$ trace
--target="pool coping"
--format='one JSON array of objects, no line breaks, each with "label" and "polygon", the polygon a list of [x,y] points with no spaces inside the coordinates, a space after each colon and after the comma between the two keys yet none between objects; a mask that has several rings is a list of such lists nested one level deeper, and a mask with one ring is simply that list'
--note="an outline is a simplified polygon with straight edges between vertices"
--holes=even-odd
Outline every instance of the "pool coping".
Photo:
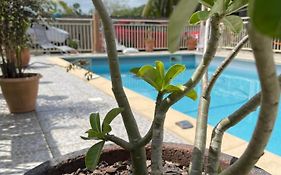
[{"label": "pool coping", "polygon": [[[187,143],[193,144],[195,133],[195,127],[188,129],[182,129],[174,123],[184,120],[188,120],[193,126],[196,126],[196,120],[193,118],[180,112],[173,109],[170,109],[167,113],[165,124],[165,128],[169,130],[177,135],[187,141]],[[151,120],[153,119],[153,115],[155,102],[147,97],[144,96],[124,87],[126,93],[132,109],[136,111],[141,115]],[[225,133],[223,141],[222,150],[224,153],[239,157],[243,153],[249,143],[237,137],[227,133]],[[265,151],[265,153],[260,159],[256,165],[260,167],[272,174],[277,174],[280,172],[278,170],[281,166],[281,157],[272,153]],[[111,87],[111,81],[99,76],[95,76],[95,78],[86,82],[98,89],[113,97],[114,97]],[[56,56],[57,57],[49,57],[50,61],[60,66],[65,67],[70,63],[61,58]],[[70,73],[80,78],[85,80],[84,74],[88,71],[82,68],[80,69],[75,69],[70,71]],[[238,60],[247,61],[253,61],[253,55],[248,52],[246,53],[238,54]],[[148,55],[167,54],[171,54],[168,52],[155,52],[151,53],[147,53],[129,54],[130,56],[139,55],[147,56]],[[213,127],[208,124],[207,135],[207,146],[210,142],[210,138]],[[194,54],[199,55],[201,54],[195,51],[191,52],[181,51],[177,54]],[[223,57],[227,55],[227,53],[219,51],[216,56]],[[89,53],[88,55],[82,54],[84,55],[73,55],[80,57],[78,56],[89,57],[94,55]],[[106,54],[95,54],[95,56],[102,57],[106,56]],[[281,65],[281,59],[277,59],[276,63]]]}]

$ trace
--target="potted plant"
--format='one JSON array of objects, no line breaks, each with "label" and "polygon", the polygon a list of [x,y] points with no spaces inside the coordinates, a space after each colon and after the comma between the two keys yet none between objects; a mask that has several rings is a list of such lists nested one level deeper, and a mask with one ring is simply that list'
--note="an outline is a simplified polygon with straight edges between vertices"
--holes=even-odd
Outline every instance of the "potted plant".
[{"label": "potted plant", "polygon": [[153,33],[151,29],[148,29],[147,34],[146,32],[145,45],[145,51],[148,52],[152,52],[154,49],[155,39],[153,37]]},{"label": "potted plant", "polygon": [[[256,27],[254,26],[249,29],[249,36],[255,57],[258,72],[260,77],[261,87],[261,93],[258,93],[232,114],[224,119],[214,128],[207,159],[204,154],[206,146],[206,132],[211,90],[220,74],[233,59],[248,39],[246,35],[237,45],[229,56],[223,61],[209,81],[208,80],[205,73],[217,50],[220,34],[219,24],[223,21],[234,30],[240,27],[243,23],[239,16],[231,16],[232,13],[249,4],[244,1],[233,1],[223,5],[224,8],[219,8],[222,1],[217,1],[213,4],[203,3],[212,10],[207,11],[192,13],[198,4],[197,1],[180,1],[171,17],[169,25],[169,49],[173,52],[177,50],[179,38],[181,32],[185,25],[186,18],[190,17],[190,23],[196,23],[202,20],[210,19],[210,36],[208,40],[208,45],[203,55],[202,59],[191,78],[181,85],[173,85],[170,81],[185,69],[184,65],[176,64],[165,71],[162,61],[157,61],[155,66],[147,65],[133,69],[130,71],[151,85],[158,93],[156,100],[154,118],[148,132],[143,136],[141,136],[122,85],[117,54],[114,38],[114,34],[111,20],[101,0],[94,0],[93,2],[102,19],[107,45],[108,60],[110,65],[110,69],[113,92],[119,107],[113,109],[106,114],[102,122],[98,113],[91,113],[90,118],[91,128],[86,132],[87,136],[81,138],[88,140],[100,140],[89,149],[85,157],[86,168],[94,170],[100,160],[108,160],[108,164],[113,161],[126,160],[130,157],[132,166],[132,173],[136,175],[148,175],[147,158],[151,158],[151,175],[160,175],[164,173],[163,168],[163,158],[170,161],[177,162],[180,160],[170,159],[174,155],[180,155],[182,154],[190,160],[182,163],[189,167],[189,173],[199,175],[205,172],[209,174],[219,174],[223,175],[230,174],[249,174],[255,164],[262,155],[274,124],[279,101],[280,91],[279,83],[276,74],[271,45],[272,41],[270,38],[258,32]],[[200,97],[200,103],[198,109],[197,126],[194,147],[188,151],[187,146],[182,146],[187,149],[182,152],[174,152],[175,149],[167,148],[163,143],[163,132],[166,113],[172,105],[185,96],[194,99],[196,98],[196,93],[192,88],[202,80],[203,88]],[[240,121],[255,109],[260,106],[259,118],[252,138],[247,148],[241,157],[234,162],[230,163],[225,167],[219,160],[221,153],[221,146],[223,134],[226,130]],[[84,168],[83,163],[75,161],[84,158],[78,157],[71,159],[67,158],[65,162],[69,163],[67,167],[61,162],[52,166],[54,162],[58,162],[58,160],[47,162],[25,174],[27,175],[36,174],[43,174],[70,173],[67,168],[76,167]],[[128,135],[128,141],[110,134],[111,130],[110,124],[120,113]],[[123,148],[121,152],[118,152],[118,159],[114,149],[105,147],[103,154],[102,152],[103,148],[106,141],[111,141]],[[256,2],[248,5],[252,8],[252,21],[257,17],[253,14],[260,14],[255,12],[260,11]],[[151,146],[147,150],[145,147],[151,140]],[[204,19],[200,13],[204,13],[206,17]],[[266,174],[263,170],[260,174]],[[279,30],[281,26],[276,26]],[[57,168],[57,173],[53,170]],[[207,162],[206,166],[203,162]],[[279,31],[275,29],[272,31]]]},{"label": "potted plant", "polygon": [[197,39],[194,37],[190,35],[189,34],[186,38],[186,45],[188,50],[195,50],[197,46]]},{"label": "potted plant", "polygon": [[77,50],[78,48],[78,46],[79,40],[75,39],[69,39],[68,44],[68,46]]},{"label": "potted plant", "polygon": [[1,70],[2,74],[0,78],[0,83],[3,95],[6,100],[9,110],[13,113],[34,111],[35,107],[36,100],[38,89],[38,85],[39,79],[42,75],[35,73],[24,73],[23,69],[26,64],[26,62],[22,59],[27,55],[28,58],[28,51],[26,51],[26,47],[28,42],[28,37],[26,33],[27,29],[31,22],[39,18],[39,12],[43,12],[43,1],[31,0],[4,0],[0,2],[0,25],[2,28],[0,31],[0,40]]}]

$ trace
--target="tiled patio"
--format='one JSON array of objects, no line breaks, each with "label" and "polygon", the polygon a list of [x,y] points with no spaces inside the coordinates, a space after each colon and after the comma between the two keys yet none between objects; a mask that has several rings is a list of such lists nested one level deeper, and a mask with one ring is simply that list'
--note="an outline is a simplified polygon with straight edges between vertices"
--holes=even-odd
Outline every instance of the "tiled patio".
[{"label": "tiled patio", "polygon": [[[41,73],[43,77],[40,82],[39,93],[37,101],[37,111],[24,114],[18,114],[14,115],[9,113],[1,92],[0,93],[0,175],[22,174],[33,167],[49,159],[91,146],[94,142],[90,141],[84,141],[79,137],[90,127],[88,119],[89,113],[99,111],[102,117],[110,109],[117,106],[114,99],[110,96],[89,85],[89,84],[73,75],[66,72],[65,68],[56,65],[49,61],[46,56],[38,56],[32,58],[30,66],[27,71]],[[113,121],[113,133],[125,139],[127,138],[120,117]],[[136,119],[140,127],[141,133],[145,133],[150,125],[150,121],[136,113]],[[173,134],[167,131],[165,134],[165,141],[180,142],[185,142]]]}]

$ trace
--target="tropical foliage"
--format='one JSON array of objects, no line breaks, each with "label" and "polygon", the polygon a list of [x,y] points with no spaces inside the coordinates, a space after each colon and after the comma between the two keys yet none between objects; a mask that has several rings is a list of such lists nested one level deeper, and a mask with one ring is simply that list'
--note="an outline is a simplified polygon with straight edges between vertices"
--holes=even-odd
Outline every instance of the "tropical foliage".
[{"label": "tropical foliage", "polygon": [[144,5],[141,6],[132,8],[130,7],[125,7],[121,9],[115,10],[112,12],[111,16],[118,17],[141,17],[143,9],[144,9]]},{"label": "tropical foliage", "polygon": [[52,15],[56,17],[67,16],[82,16],[83,14],[82,10],[81,9],[81,5],[79,3],[75,3],[71,6],[66,3],[65,1],[61,0],[49,0],[49,5],[48,12]]},{"label": "tropical foliage", "polygon": [[148,1],[142,13],[142,16],[147,17],[166,17],[166,18],[170,16],[172,14],[173,10],[173,9],[177,4],[180,1],[178,0],[148,0]]}]

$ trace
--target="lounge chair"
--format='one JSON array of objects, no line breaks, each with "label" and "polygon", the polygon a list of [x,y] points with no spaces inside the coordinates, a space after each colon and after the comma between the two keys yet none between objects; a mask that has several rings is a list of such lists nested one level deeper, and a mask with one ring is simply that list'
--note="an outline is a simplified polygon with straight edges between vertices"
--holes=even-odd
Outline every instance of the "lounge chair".
[{"label": "lounge chair", "polygon": [[79,52],[75,49],[68,46],[57,46],[51,43],[48,38],[46,32],[46,27],[40,24],[38,24],[34,23],[32,26],[34,37],[35,43],[37,44],[45,50],[56,49],[60,50],[63,53],[77,53]]},{"label": "lounge chair", "polygon": [[[127,47],[119,43],[117,39],[115,39],[116,48],[118,52],[121,52],[125,54],[134,53],[138,53],[139,51],[138,49],[130,47],[130,48]],[[106,43],[104,39],[104,47],[106,50]]]}]

